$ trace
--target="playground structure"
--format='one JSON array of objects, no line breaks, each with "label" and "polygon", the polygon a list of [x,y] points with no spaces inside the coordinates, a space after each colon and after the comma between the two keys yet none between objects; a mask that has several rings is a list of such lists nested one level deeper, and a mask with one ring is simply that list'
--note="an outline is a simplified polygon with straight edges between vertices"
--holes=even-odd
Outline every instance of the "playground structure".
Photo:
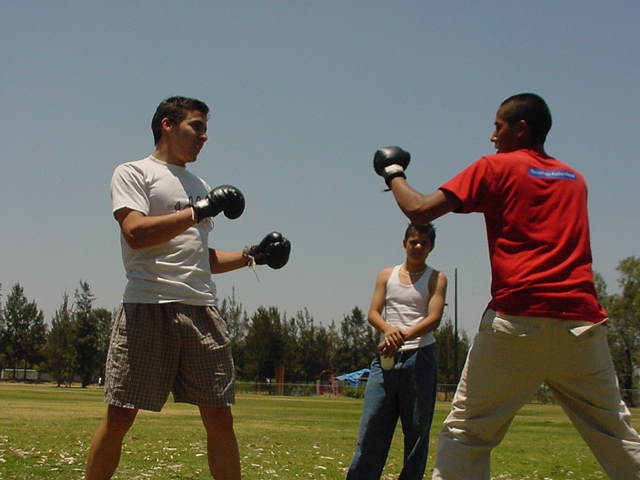
[{"label": "playground structure", "polygon": [[337,396],[339,393],[339,386],[336,380],[336,377],[333,371],[326,369],[321,372],[317,375],[315,384],[316,388],[316,395],[320,395]]}]

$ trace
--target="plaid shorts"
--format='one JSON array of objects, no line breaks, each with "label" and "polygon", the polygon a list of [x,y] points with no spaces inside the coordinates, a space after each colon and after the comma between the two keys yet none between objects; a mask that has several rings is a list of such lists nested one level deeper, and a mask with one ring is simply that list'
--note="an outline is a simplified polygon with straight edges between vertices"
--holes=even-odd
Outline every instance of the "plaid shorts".
[{"label": "plaid shorts", "polygon": [[179,303],[149,304],[125,303],[121,307],[113,325],[106,367],[105,400],[109,404],[129,408],[160,411],[172,391],[176,402],[184,402],[206,407],[226,407],[234,404],[234,367],[226,324],[214,307],[188,305]]}]

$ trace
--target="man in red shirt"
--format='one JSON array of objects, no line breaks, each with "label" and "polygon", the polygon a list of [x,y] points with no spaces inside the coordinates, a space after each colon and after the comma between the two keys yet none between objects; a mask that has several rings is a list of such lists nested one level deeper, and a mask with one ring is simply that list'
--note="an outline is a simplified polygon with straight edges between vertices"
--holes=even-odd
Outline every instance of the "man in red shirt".
[{"label": "man in red shirt", "polygon": [[433,480],[481,480],[490,478],[490,452],[501,441],[518,409],[528,401],[542,382],[546,383],[566,412],[608,475],[616,479],[640,479],[640,438],[629,422],[630,414],[621,397],[606,338],[606,312],[597,301],[591,266],[586,184],[579,172],[545,153],[544,143],[551,126],[551,115],[545,101],[536,94],[524,93],[507,98],[497,111],[492,141],[498,153],[481,158],[431,194],[422,195],[407,184],[404,172],[409,163],[409,154],[396,146],[379,149],[374,159],[374,169],[384,178],[404,214],[414,223],[427,223],[449,212],[464,213],[481,212],[485,218],[492,274],[491,299],[469,353],[449,415],[441,432]]}]

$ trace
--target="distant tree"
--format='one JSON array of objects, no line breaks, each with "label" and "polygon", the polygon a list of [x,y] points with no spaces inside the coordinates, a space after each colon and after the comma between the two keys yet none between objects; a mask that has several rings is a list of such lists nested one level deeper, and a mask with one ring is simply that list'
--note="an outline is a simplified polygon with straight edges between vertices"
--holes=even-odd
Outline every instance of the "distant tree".
[{"label": "distant tree", "polygon": [[46,365],[48,370],[57,382],[59,388],[63,383],[69,385],[77,368],[75,342],[75,324],[73,318],[73,312],[69,300],[69,295],[65,293],[61,304],[56,311],[53,316],[51,329],[48,335],[45,350]]},{"label": "distant tree", "polygon": [[46,341],[46,327],[43,312],[39,310],[35,301],[28,301],[24,294],[23,286],[16,282],[7,298],[3,313],[5,328],[5,353],[7,365],[15,369],[21,368],[25,370],[36,365],[42,360],[42,348]]},{"label": "distant tree", "polygon": [[[455,337],[455,329],[451,319],[448,317],[443,320],[438,328],[433,334],[436,340],[437,364],[437,382],[440,384],[457,384],[461,372],[464,364],[469,347],[469,340],[465,330],[458,330],[458,338],[457,343]],[[456,369],[456,348],[457,350],[457,372]]]},{"label": "distant tree", "polygon": [[635,407],[636,401],[631,393],[636,385],[635,372],[639,360],[640,348],[640,257],[631,256],[620,261],[616,269],[620,275],[618,281],[620,293],[615,293],[610,295],[606,293],[606,284],[599,274],[594,275],[600,301],[607,310],[609,315],[609,322],[608,337],[610,348],[618,377],[627,404]]},{"label": "distant tree", "polygon": [[236,298],[235,289],[233,287],[231,296],[225,297],[219,307],[219,312],[225,321],[231,338],[232,342],[239,343],[246,334],[248,321],[247,319],[247,315],[241,302]]},{"label": "distant tree", "polygon": [[327,327],[323,328],[318,334],[318,343],[321,345],[325,345],[325,349],[328,360],[328,366],[330,370],[337,372],[338,352],[340,341],[340,334],[337,326],[335,320],[332,320]]},{"label": "distant tree", "polygon": [[606,282],[600,273],[594,271],[594,283],[596,290],[597,295],[599,300],[602,305],[605,305],[608,299],[607,286]]},{"label": "distant tree", "polygon": [[292,373],[293,378],[298,381],[312,382],[320,372],[331,367],[331,358],[332,348],[328,340],[328,336],[326,328],[315,324],[314,318],[306,308],[298,312],[290,321],[295,325],[295,341],[293,346],[295,362],[292,362],[295,369]]},{"label": "distant tree", "polygon": [[116,312],[110,312],[106,309],[102,308],[98,308],[91,311],[91,316],[96,327],[97,349],[97,376],[103,379],[105,378],[105,369],[111,333],[112,320],[115,318]]},{"label": "distant tree", "polygon": [[99,329],[98,320],[92,313],[92,307],[95,297],[90,288],[88,282],[80,281],[80,287],[75,290],[74,297],[74,321],[76,336],[75,343],[78,373],[81,380],[81,384],[83,388],[94,382],[98,374],[100,367],[99,336]]},{"label": "distant tree", "polygon": [[4,316],[4,305],[2,300],[1,285],[0,283],[0,371],[7,363],[7,356],[6,352],[8,347],[8,336],[6,322]]},{"label": "distant tree", "polygon": [[311,361],[307,370],[307,376],[309,380],[316,380],[321,372],[325,370],[330,370],[337,374],[339,373],[339,363],[341,338],[339,329],[334,319],[327,326],[321,325],[317,326],[314,333],[318,361],[317,364]]},{"label": "distant tree", "polygon": [[37,368],[44,360],[44,348],[48,331],[42,310],[39,310],[34,300],[28,304],[27,315],[30,320],[26,340],[26,363],[33,368]]},{"label": "distant tree", "polygon": [[247,377],[257,381],[265,381],[265,379],[274,377],[275,368],[283,364],[285,357],[285,339],[279,311],[276,307],[265,308],[260,306],[250,318],[246,337],[244,341],[245,368],[244,373]]},{"label": "distant tree", "polygon": [[360,369],[365,368],[369,365],[375,353],[378,342],[378,336],[374,328],[370,325],[365,316],[360,308],[354,307],[350,314],[344,316],[340,326],[340,337],[335,362],[336,373],[344,373]]},{"label": "distant tree", "polygon": [[249,320],[242,304],[237,299],[233,287],[231,296],[224,298],[218,309],[221,316],[225,320],[231,341],[231,345],[236,374],[240,378],[245,378],[244,369],[245,364],[244,347],[244,341],[247,334]]}]

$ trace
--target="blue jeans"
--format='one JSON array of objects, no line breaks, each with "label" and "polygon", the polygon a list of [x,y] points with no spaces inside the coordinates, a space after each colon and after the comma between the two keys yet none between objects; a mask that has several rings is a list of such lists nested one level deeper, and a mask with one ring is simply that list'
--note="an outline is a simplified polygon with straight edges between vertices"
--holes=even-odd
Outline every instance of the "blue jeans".
[{"label": "blue jeans", "polygon": [[372,362],[366,388],[358,442],[347,476],[347,480],[377,480],[381,476],[398,418],[400,418],[404,436],[404,464],[398,480],[422,480],[425,468],[429,443],[429,434],[434,410],[436,387],[436,368],[435,343],[427,346],[396,354],[394,367],[390,370],[381,370],[379,355]]}]

